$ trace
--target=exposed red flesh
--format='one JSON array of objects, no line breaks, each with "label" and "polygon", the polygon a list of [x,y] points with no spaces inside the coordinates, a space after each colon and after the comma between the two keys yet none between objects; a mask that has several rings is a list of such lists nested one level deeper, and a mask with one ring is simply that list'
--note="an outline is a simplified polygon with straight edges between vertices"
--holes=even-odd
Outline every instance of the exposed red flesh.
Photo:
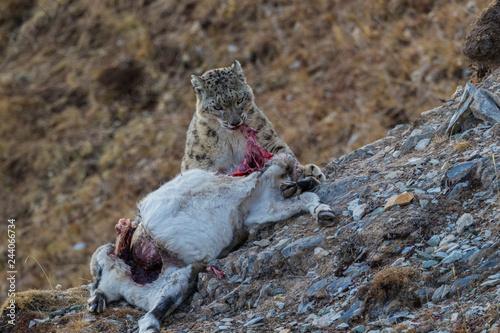
[{"label": "exposed red flesh", "polygon": [[243,176],[248,175],[256,171],[262,170],[266,162],[271,159],[274,155],[263,148],[257,141],[256,135],[258,132],[257,130],[250,127],[246,124],[243,124],[239,129],[245,132],[245,136],[247,140],[246,151],[247,149],[244,159],[238,167],[236,171],[231,176]]},{"label": "exposed red flesh", "polygon": [[116,224],[115,228],[117,232],[117,236],[115,244],[115,248],[113,254],[123,259],[127,259],[130,255],[130,244],[135,228],[133,228],[130,219],[124,217]]},{"label": "exposed red flesh", "polygon": [[[117,234],[114,252],[112,253],[121,259],[131,267],[131,277],[136,283],[145,284],[155,281],[161,272],[162,264],[162,258],[156,246],[141,232],[136,235],[136,228],[132,226],[131,220],[125,217],[119,220],[115,227]],[[135,234],[135,240],[132,239]]]},{"label": "exposed red flesh", "polygon": [[138,266],[145,270],[149,270],[149,271],[161,269],[162,263],[162,257],[160,251],[149,237],[146,235],[141,227],[138,227],[133,237],[131,245],[131,260]]},{"label": "exposed red flesh", "polygon": [[206,267],[206,271],[209,272],[211,272],[215,274],[218,280],[222,279],[225,275],[225,272],[217,267],[218,266],[213,265],[209,265]]}]

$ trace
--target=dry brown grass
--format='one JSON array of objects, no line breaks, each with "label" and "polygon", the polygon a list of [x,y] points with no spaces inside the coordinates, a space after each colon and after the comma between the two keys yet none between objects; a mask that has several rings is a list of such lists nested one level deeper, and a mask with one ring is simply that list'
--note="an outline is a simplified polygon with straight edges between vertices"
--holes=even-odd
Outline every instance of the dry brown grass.
[{"label": "dry brown grass", "polygon": [[[81,288],[74,288],[64,291],[38,290],[29,290],[17,293],[14,298],[16,307],[19,311],[31,311],[48,312],[75,305],[76,304],[86,304],[89,293]],[[7,299],[0,309],[0,313],[2,313],[8,305],[9,299]]]},{"label": "dry brown grass", "polygon": [[471,147],[471,143],[468,141],[460,141],[455,143],[454,142],[453,151],[456,153],[461,153],[466,151]]},{"label": "dry brown grass", "polygon": [[[114,222],[124,215],[132,215],[138,199],[178,173],[186,132],[196,101],[188,79],[192,73],[202,74],[207,69],[230,65],[236,58],[240,61],[255,92],[257,103],[273,122],[277,131],[303,162],[321,164],[383,136],[393,124],[408,121],[452,94],[468,66],[460,58],[462,41],[469,25],[488,1],[404,1],[356,0],[348,2],[319,0],[297,1],[210,0],[201,2],[144,1],[6,0],[0,3],[0,157],[0,209],[7,218],[17,218],[18,289],[49,288],[47,280],[33,261],[23,262],[28,255],[38,258],[52,282],[67,287],[80,285],[90,279],[88,264],[91,255],[98,245],[114,240]],[[72,249],[79,241],[87,246],[79,251]],[[0,252],[6,252],[6,244],[1,242]],[[0,224],[0,233],[4,234],[4,224]]]},{"label": "dry brown grass", "polygon": [[419,278],[419,272],[416,268],[394,267],[390,266],[376,273],[371,281],[366,298],[375,300],[377,302],[385,302],[389,300],[399,298],[407,294],[413,286],[414,282]]}]

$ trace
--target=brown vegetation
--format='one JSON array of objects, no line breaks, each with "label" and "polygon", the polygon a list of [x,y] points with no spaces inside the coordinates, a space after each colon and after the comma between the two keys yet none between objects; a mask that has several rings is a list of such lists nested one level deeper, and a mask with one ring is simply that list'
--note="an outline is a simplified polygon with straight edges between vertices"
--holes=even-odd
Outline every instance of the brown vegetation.
[{"label": "brown vegetation", "polygon": [[477,68],[479,78],[483,76],[499,66],[500,66],[500,1],[496,0],[491,3],[489,7],[483,11],[466,37],[464,48],[464,53],[474,64]]},{"label": "brown vegetation", "polygon": [[[256,95],[256,103],[268,116],[279,133],[303,162],[321,164],[381,137],[390,126],[404,122],[450,96],[458,81],[466,79],[467,67],[460,58],[462,41],[469,25],[488,1],[401,1],[397,0],[311,1],[226,0],[188,1],[143,1],[5,0],[0,2],[0,160],[1,210],[6,218],[16,218],[17,289],[47,288],[48,284],[35,261],[23,261],[29,255],[35,257],[47,271],[53,285],[60,283],[64,288],[89,282],[88,262],[96,246],[114,240],[114,222],[125,215],[133,215],[135,201],[178,173],[186,132],[196,101],[189,81],[190,74],[231,64],[235,58],[239,60]],[[73,247],[80,241],[87,245],[79,251]],[[1,242],[0,253],[6,253],[6,242]],[[5,223],[1,223],[0,233],[4,234]]]},{"label": "brown vegetation", "polygon": [[398,306],[405,308],[411,308],[420,306],[420,301],[415,293],[419,286],[418,281],[420,277],[420,273],[418,269],[407,267],[388,266],[375,274],[369,285],[365,287],[366,291],[363,311],[366,313],[376,306],[382,305],[396,299]]}]

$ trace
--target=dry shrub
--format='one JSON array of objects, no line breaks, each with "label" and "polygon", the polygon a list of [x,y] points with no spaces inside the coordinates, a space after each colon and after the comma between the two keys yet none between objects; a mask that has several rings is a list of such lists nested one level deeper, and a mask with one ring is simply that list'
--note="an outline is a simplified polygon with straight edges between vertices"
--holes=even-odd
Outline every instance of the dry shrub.
[{"label": "dry shrub", "polygon": [[472,144],[468,141],[459,141],[454,144],[453,151],[456,153],[461,153],[466,151],[470,148]]},{"label": "dry shrub", "polygon": [[[86,304],[87,298],[89,295],[88,291],[82,288],[74,288],[64,291],[40,290],[29,290],[16,293],[14,298],[17,310],[22,311],[32,310],[35,311],[48,312],[78,304]],[[0,310],[2,314],[9,304],[10,298],[5,301]]]},{"label": "dry shrub", "polygon": [[360,256],[363,255],[364,247],[364,242],[358,233],[349,229],[342,230],[337,239],[340,245],[338,249],[335,254],[337,258],[338,262],[338,267],[336,271],[334,275],[341,276],[344,271]]},{"label": "dry shrub", "polygon": [[365,311],[377,304],[383,304],[391,300],[397,299],[405,306],[409,306],[413,307],[419,304],[415,303],[417,298],[414,295],[415,287],[418,287],[417,282],[420,276],[418,269],[406,267],[392,267],[392,266],[383,269],[374,275],[374,276],[367,287],[365,298]]},{"label": "dry shrub", "polygon": [[482,77],[491,70],[494,69],[500,65],[500,1],[497,0],[492,2],[488,8],[484,10],[476,21],[473,27],[466,36],[463,52],[478,68],[478,76]]},{"label": "dry shrub", "polygon": [[[16,324],[14,327],[8,323],[9,318],[6,315],[8,311],[7,306],[9,306],[10,298],[6,300],[0,309],[1,316],[0,327],[0,331],[4,332],[3,329],[7,329],[7,332],[26,332],[30,321],[35,318],[41,319],[49,317],[52,311],[63,309],[68,309],[72,306],[79,304],[84,306],[89,295],[88,291],[82,288],[73,288],[63,291],[41,290],[29,290],[22,292],[17,292],[14,298],[15,302]],[[59,330],[51,324],[39,324],[29,330],[32,332],[55,332]],[[90,323],[83,320],[83,314],[81,320],[77,320],[78,324],[75,328],[92,325]],[[78,330],[70,330],[75,332]]]}]

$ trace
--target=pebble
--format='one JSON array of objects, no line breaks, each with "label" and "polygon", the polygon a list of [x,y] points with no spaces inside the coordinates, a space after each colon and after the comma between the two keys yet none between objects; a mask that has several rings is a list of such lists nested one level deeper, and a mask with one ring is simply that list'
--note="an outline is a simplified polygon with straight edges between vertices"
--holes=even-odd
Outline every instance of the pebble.
[{"label": "pebble", "polygon": [[448,264],[454,262],[458,260],[463,257],[462,251],[458,250],[454,250],[445,258],[442,261],[443,264]]},{"label": "pebble", "polygon": [[295,256],[299,253],[314,247],[315,248],[322,244],[325,238],[324,234],[320,234],[313,236],[305,237],[291,243],[285,247],[281,251],[282,255],[286,258],[290,258]]},{"label": "pebble", "polygon": [[442,246],[447,244],[456,240],[456,236],[454,235],[449,235],[445,237],[444,237],[439,244],[439,246]]},{"label": "pebble", "polygon": [[436,260],[428,260],[423,262],[422,267],[423,269],[427,269],[431,267],[436,266],[439,262]]},{"label": "pebble", "polygon": [[365,331],[366,327],[364,325],[360,325],[358,326],[354,328],[353,327],[353,332],[356,333],[363,333]]},{"label": "pebble", "polygon": [[266,317],[261,316],[259,317],[257,317],[246,322],[246,323],[242,326],[247,327],[251,325],[255,324],[259,322]]},{"label": "pebble", "polygon": [[267,239],[263,239],[259,241],[255,241],[253,242],[254,244],[259,246],[263,248],[269,246],[271,243],[271,241]]},{"label": "pebble", "polygon": [[481,286],[496,286],[500,284],[500,279],[496,279],[492,280],[488,280],[482,283],[481,282]]},{"label": "pebble", "polygon": [[449,293],[451,288],[449,285],[442,285],[441,287],[437,288],[431,298],[435,302],[445,298]]},{"label": "pebble", "polygon": [[353,217],[354,221],[358,221],[362,219],[362,218],[365,214],[368,207],[369,207],[368,204],[363,204],[356,206],[353,211]]},{"label": "pebble", "polygon": [[459,219],[456,224],[456,230],[458,234],[462,234],[466,228],[467,228],[474,224],[474,219],[472,215],[468,213],[464,213]]},{"label": "pebble", "polygon": [[326,295],[326,286],[328,282],[328,280],[327,279],[323,279],[319,281],[310,286],[306,292],[307,297],[308,296],[321,297],[325,297]]},{"label": "pebble", "polygon": [[441,192],[441,187],[435,187],[433,188],[429,188],[426,192],[429,194],[440,194]]},{"label": "pebble", "polygon": [[279,241],[278,244],[273,247],[275,251],[280,251],[284,248],[289,244],[292,242],[292,238],[287,238]]},{"label": "pebble", "polygon": [[416,166],[422,165],[424,163],[424,159],[422,158],[411,158],[407,163],[407,165]]},{"label": "pebble", "polygon": [[414,199],[414,195],[415,194],[406,192],[392,197],[388,199],[384,207],[385,211],[390,209],[396,206],[397,205],[402,206],[409,205],[412,201]]},{"label": "pebble", "polygon": [[427,242],[429,246],[433,247],[437,247],[439,244],[441,240],[440,236],[438,235],[433,235]]},{"label": "pebble", "polygon": [[430,142],[432,140],[429,138],[425,138],[421,140],[417,143],[417,144],[414,149],[418,151],[418,150],[422,150],[426,148]]},{"label": "pebble", "polygon": [[336,330],[342,330],[340,331],[346,330],[350,327],[349,326],[347,323],[343,323],[341,324],[337,326],[336,325]]},{"label": "pebble", "polygon": [[314,256],[319,259],[327,256],[330,254],[330,251],[324,249],[320,247],[318,247],[314,249]]},{"label": "pebble", "polygon": [[337,320],[341,317],[341,312],[332,311],[322,316],[314,318],[312,322],[313,326],[321,328],[330,326]]}]

